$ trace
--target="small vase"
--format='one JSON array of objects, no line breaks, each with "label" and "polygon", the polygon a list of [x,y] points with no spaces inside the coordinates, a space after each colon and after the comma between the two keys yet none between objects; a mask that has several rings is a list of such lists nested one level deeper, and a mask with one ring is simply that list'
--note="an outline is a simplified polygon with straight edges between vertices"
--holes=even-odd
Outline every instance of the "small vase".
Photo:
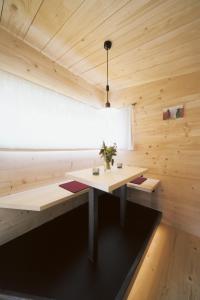
[{"label": "small vase", "polygon": [[109,161],[105,161],[104,164],[104,168],[105,172],[106,170],[110,170],[111,168],[111,162]]}]

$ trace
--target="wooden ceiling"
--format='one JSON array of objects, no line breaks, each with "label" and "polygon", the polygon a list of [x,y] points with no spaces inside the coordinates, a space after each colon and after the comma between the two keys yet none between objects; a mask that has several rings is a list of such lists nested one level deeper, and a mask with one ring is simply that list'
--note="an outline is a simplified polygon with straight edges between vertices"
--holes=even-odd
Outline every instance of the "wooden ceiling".
[{"label": "wooden ceiling", "polygon": [[116,90],[138,85],[168,77],[194,72],[200,69],[200,0],[31,0],[0,0],[0,8],[1,14],[0,25],[56,62],[99,88],[105,88],[106,74],[106,55],[103,44],[106,39],[110,39],[114,43],[110,52],[110,83],[111,89]]}]

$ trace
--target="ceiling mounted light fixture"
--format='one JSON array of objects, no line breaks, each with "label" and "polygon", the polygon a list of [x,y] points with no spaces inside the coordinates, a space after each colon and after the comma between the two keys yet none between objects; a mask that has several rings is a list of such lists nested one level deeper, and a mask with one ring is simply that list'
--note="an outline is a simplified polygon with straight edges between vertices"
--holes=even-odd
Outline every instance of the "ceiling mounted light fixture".
[{"label": "ceiling mounted light fixture", "polygon": [[108,52],[111,48],[112,46],[112,42],[108,40],[104,42],[104,48],[107,52],[107,77],[106,92],[106,100],[105,107],[109,108],[111,106],[108,98],[109,91],[108,76]]}]

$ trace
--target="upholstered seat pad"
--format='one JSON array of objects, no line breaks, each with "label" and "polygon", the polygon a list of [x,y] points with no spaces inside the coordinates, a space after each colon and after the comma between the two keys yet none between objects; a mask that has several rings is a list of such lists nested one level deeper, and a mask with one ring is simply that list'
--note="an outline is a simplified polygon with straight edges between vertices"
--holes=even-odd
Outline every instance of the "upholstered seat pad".
[{"label": "upholstered seat pad", "polygon": [[88,188],[89,188],[89,186],[85,184],[81,183],[77,181],[70,181],[72,182],[67,182],[63,184],[59,185],[60,187],[65,189],[73,193],[76,193]]}]

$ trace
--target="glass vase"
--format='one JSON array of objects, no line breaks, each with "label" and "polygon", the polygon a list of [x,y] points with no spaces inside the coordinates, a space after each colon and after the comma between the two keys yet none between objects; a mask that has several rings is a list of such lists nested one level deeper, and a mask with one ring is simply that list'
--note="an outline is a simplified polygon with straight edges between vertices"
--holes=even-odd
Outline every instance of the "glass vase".
[{"label": "glass vase", "polygon": [[109,161],[104,161],[104,170],[106,171],[111,170],[111,162]]}]

